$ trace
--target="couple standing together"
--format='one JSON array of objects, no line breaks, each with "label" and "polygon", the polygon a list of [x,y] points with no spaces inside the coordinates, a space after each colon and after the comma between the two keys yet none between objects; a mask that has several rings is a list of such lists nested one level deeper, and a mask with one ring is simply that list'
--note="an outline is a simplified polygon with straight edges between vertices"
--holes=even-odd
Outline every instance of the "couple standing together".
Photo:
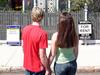
[{"label": "couple standing together", "polygon": [[50,67],[55,57],[54,70],[55,75],[75,75],[77,68],[77,62],[76,62],[78,54],[78,37],[76,33],[75,28],[74,21],[71,15],[72,14],[66,13],[68,12],[63,12],[59,15],[58,28],[57,32],[53,33],[51,40],[50,54],[47,58],[46,51],[47,46],[48,48],[48,36],[46,31],[42,29],[41,25],[40,24],[41,21],[44,17],[44,12],[41,8],[37,7],[33,7],[31,15],[32,20],[32,24],[30,24],[26,26],[22,29],[22,33],[23,47],[24,59],[24,63],[23,65],[25,69],[25,75],[51,75],[51,71]]}]

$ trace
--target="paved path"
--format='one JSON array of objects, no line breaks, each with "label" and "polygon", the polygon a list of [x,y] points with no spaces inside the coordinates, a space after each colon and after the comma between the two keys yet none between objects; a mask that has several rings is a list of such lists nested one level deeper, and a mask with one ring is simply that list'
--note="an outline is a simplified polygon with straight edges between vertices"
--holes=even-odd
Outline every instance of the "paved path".
[{"label": "paved path", "polygon": [[100,75],[100,72],[95,72],[93,73],[79,73],[76,75]]},{"label": "paved path", "polygon": [[[21,73],[15,72],[17,73],[13,72],[15,73],[0,73],[0,75],[24,75],[24,73],[22,71]],[[77,73],[77,75],[100,75],[100,72],[93,72],[91,73]],[[54,75],[53,73],[52,75]]]}]

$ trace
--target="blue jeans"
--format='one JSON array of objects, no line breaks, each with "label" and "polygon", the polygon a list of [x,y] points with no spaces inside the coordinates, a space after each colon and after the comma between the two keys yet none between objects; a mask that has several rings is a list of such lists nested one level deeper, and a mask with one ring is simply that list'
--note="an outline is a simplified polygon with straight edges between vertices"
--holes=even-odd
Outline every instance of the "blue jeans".
[{"label": "blue jeans", "polygon": [[74,60],[72,61],[67,63],[61,64],[59,64],[55,63],[54,66],[55,75],[75,75],[76,74],[77,66],[76,60]]},{"label": "blue jeans", "polygon": [[37,72],[32,72],[28,70],[26,70],[25,73],[25,75],[45,75],[45,71]]}]

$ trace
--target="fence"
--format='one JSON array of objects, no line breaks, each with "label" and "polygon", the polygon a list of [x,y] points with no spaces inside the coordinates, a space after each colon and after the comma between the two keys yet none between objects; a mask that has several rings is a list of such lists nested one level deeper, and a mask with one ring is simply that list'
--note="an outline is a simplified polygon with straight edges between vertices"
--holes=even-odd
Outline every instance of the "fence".
[{"label": "fence", "polygon": [[[8,11],[2,12],[4,11],[0,11],[0,40],[6,40],[6,25],[20,25],[22,29],[25,25],[32,23],[30,22],[32,22],[31,19],[31,14],[30,12],[22,13],[23,12]],[[49,35],[48,39],[50,39],[52,35],[52,33],[54,33],[57,29],[58,15],[58,13],[45,13],[45,17],[42,21],[41,24],[44,29],[49,33]],[[99,28],[100,30],[100,24],[99,26],[100,22],[100,13],[89,13],[88,16],[88,20],[92,23],[93,27],[93,32],[94,36],[93,34],[94,39],[100,40],[98,39],[100,39],[100,32]],[[78,25],[79,21],[85,20],[84,19],[84,12],[79,12],[75,13],[72,13],[72,14],[74,18],[75,23],[77,31],[78,31]]]}]

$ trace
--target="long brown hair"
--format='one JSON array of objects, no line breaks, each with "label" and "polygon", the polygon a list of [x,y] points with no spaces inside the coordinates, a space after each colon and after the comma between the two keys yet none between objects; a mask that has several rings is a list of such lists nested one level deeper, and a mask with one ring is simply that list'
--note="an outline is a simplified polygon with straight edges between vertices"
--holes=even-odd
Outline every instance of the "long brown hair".
[{"label": "long brown hair", "polygon": [[74,47],[78,42],[78,39],[77,34],[75,30],[75,26],[74,21],[72,15],[66,12],[62,12],[59,17],[58,30],[57,43],[56,41],[57,47],[66,48]]}]

